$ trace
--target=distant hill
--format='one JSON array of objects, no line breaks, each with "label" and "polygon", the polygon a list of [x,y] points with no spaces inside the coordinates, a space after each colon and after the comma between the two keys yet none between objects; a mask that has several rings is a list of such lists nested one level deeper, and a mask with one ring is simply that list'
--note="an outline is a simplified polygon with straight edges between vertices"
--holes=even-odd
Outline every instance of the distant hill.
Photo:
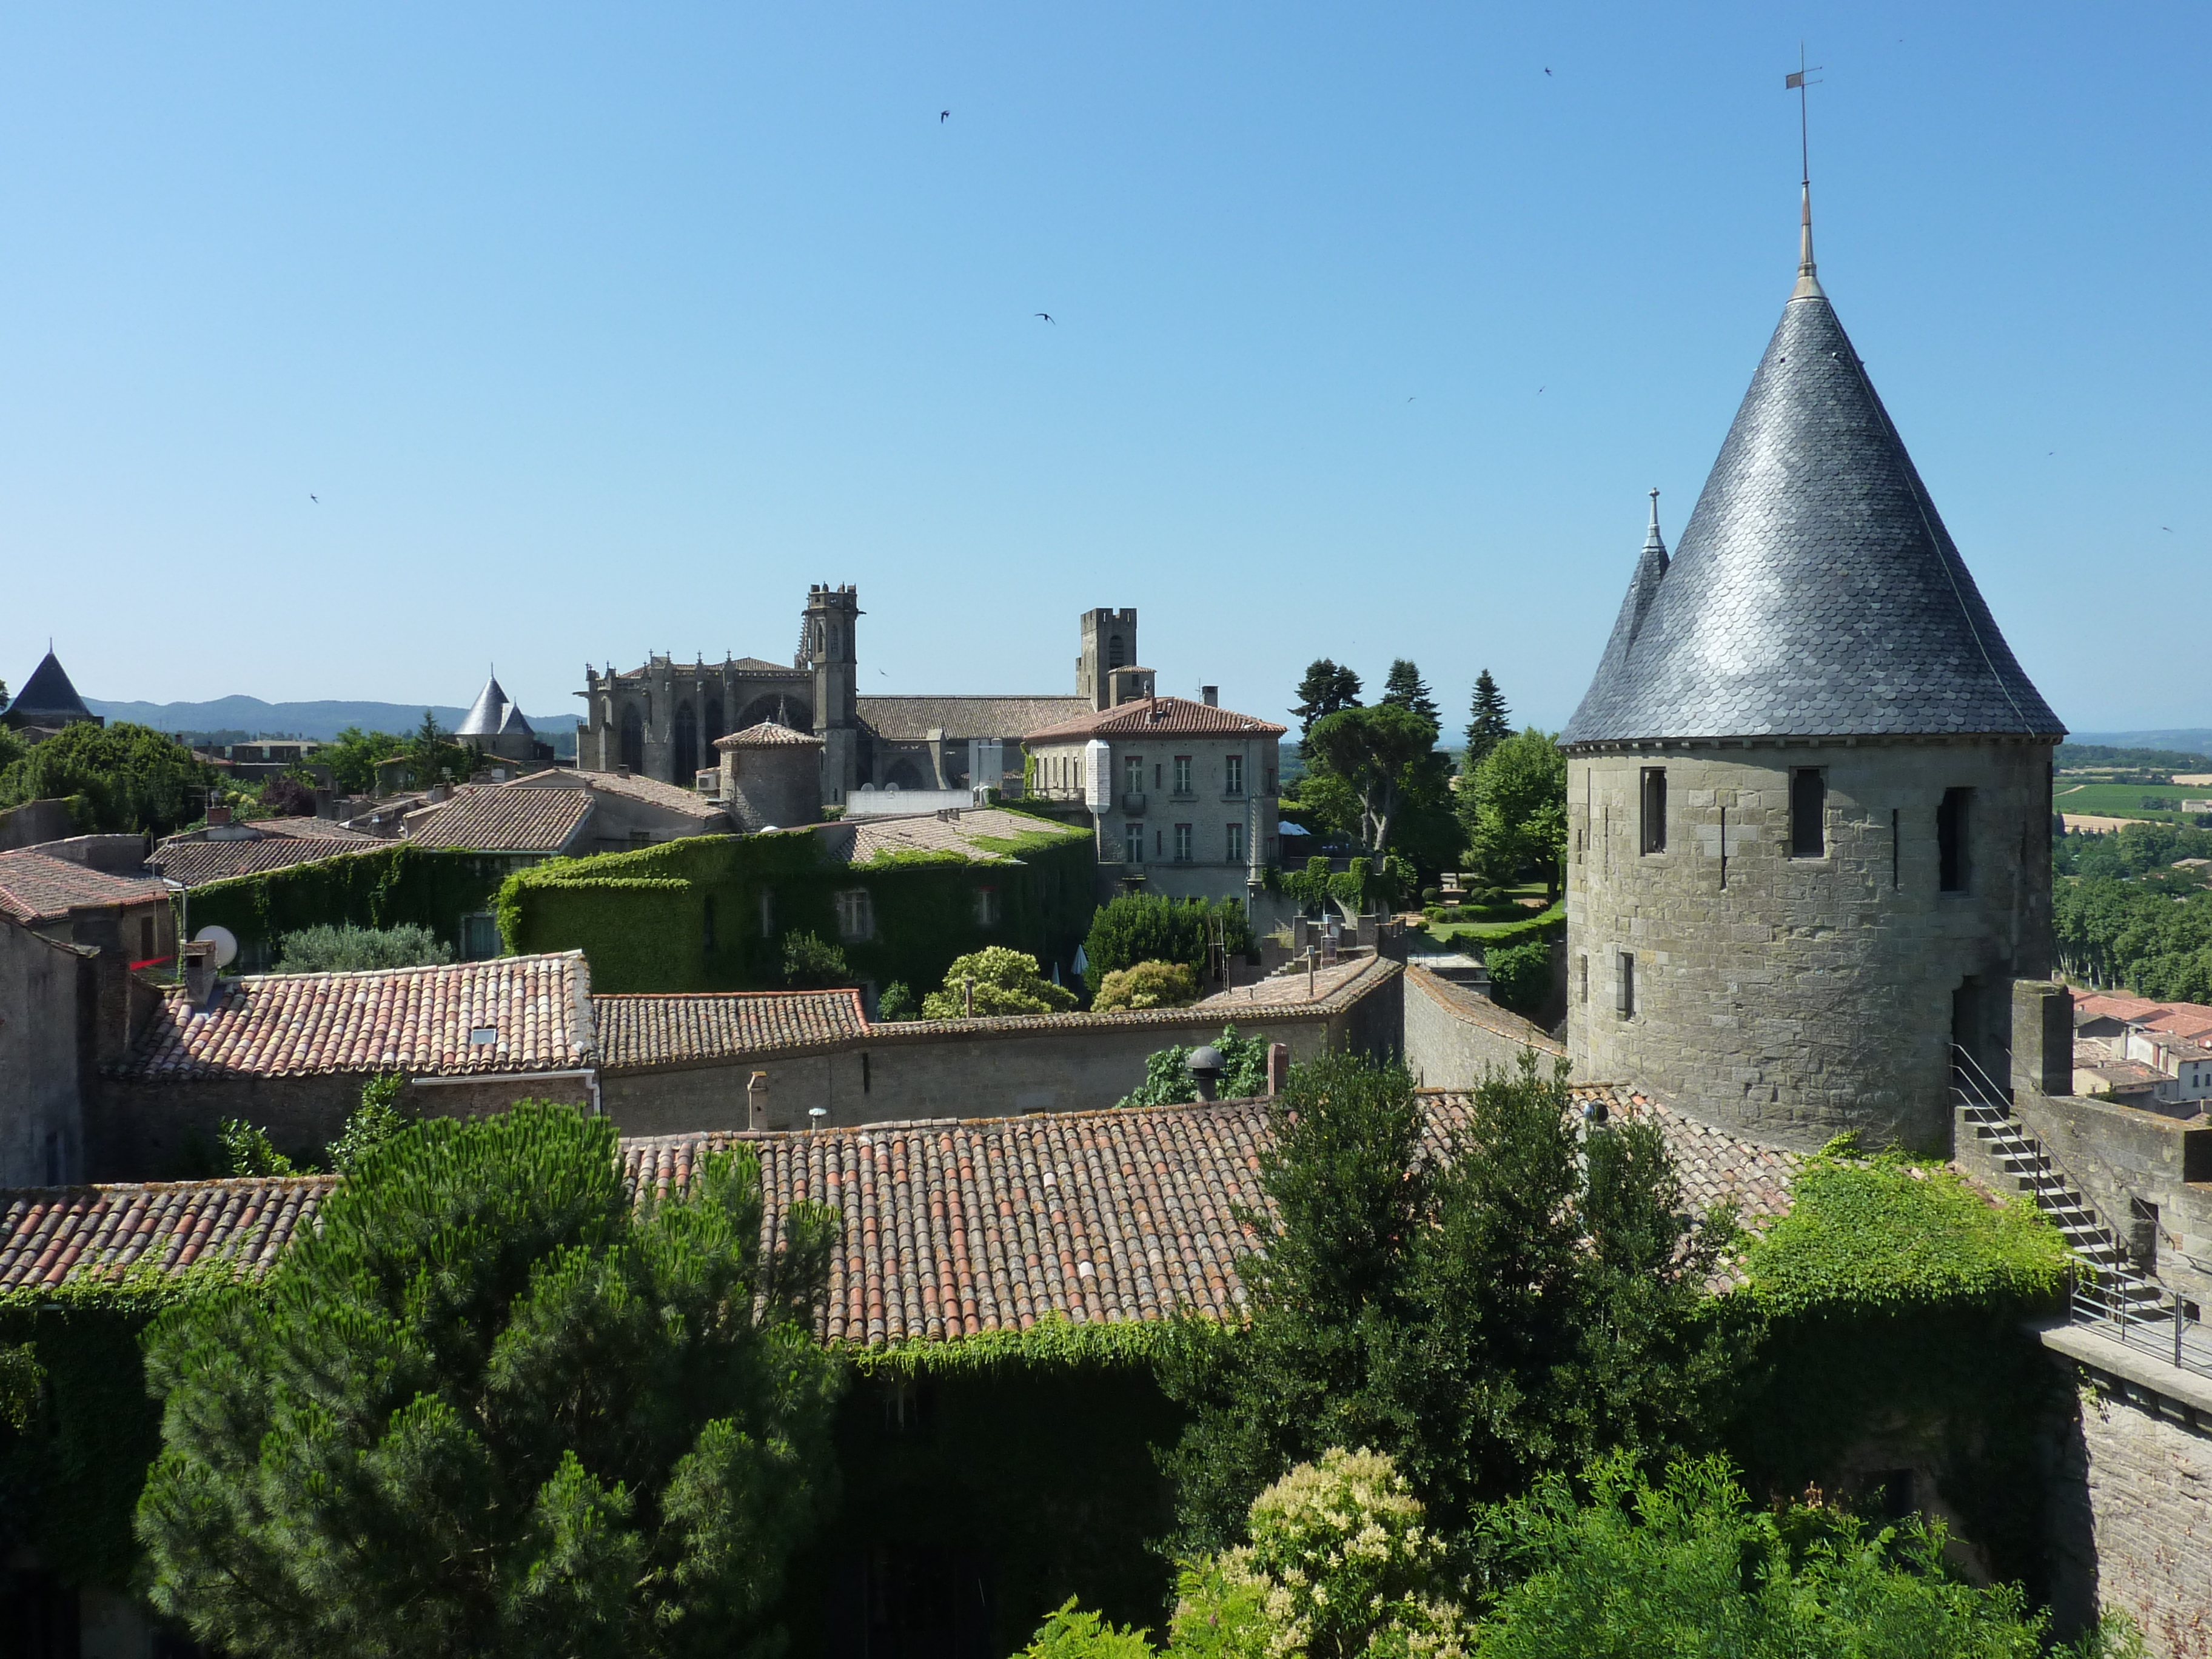
[{"label": "distant hill", "polygon": [[2094,732],[2080,732],[2069,733],[2069,745],[2097,745],[2121,749],[2155,749],[2212,757],[2212,729],[2195,728],[2175,730]]},{"label": "distant hill", "polygon": [[[118,702],[88,697],[83,700],[89,710],[111,720],[127,720],[165,731],[200,732],[237,732],[329,740],[347,726],[401,734],[414,730],[427,707],[448,731],[465,716],[465,708],[433,704],[325,701],[271,703],[252,696],[234,696],[202,702]],[[539,736],[562,748],[573,750],[573,732],[579,720],[574,713],[551,716],[526,716]]]}]

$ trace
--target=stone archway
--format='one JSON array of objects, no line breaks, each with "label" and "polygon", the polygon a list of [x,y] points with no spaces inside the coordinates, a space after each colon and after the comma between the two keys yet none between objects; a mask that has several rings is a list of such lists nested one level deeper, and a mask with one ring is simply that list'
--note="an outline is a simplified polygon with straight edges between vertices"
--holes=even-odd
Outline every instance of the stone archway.
[{"label": "stone archway", "polygon": [[901,757],[892,765],[886,778],[886,786],[894,786],[902,790],[927,790],[933,787],[932,781],[924,774],[913,757]]}]

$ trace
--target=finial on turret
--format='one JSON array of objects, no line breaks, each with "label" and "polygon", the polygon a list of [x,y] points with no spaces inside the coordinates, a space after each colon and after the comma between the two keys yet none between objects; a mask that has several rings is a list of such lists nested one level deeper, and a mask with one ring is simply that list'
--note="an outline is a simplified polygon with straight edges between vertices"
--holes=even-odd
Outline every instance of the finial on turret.
[{"label": "finial on turret", "polygon": [[1825,297],[1818,279],[1813,249],[1809,196],[1809,150],[1807,101],[1807,89],[1810,82],[1801,42],[1801,70],[1785,76],[1785,88],[1799,90],[1801,101],[1801,254],[1797,281],[1790,298]]},{"label": "finial on turret", "polygon": [[1660,531],[1657,506],[1660,491],[1656,486],[1649,491],[1651,503],[1646,547],[1663,546]]}]

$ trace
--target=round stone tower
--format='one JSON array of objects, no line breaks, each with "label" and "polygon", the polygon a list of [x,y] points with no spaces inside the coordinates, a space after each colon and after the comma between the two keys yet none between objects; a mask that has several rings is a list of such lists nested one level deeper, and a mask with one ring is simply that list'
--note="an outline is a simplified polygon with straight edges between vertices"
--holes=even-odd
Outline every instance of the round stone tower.
[{"label": "round stone tower", "polygon": [[752,832],[770,827],[785,828],[813,823],[819,817],[823,789],[823,738],[768,721],[720,738],[714,745],[720,756],[721,794],[725,807],[742,831]]},{"label": "round stone tower", "polygon": [[2004,642],[1815,276],[1807,198],[1798,282],[1670,562],[1656,516],[1592,684],[1560,739],[1569,758],[1569,1048],[1579,1076],[1644,1087],[1693,1115],[1782,1146],[1814,1148],[1842,1132],[1934,1151],[1948,1145],[1954,1044],[2005,1079],[2010,979],[2049,972],[2051,754],[2064,732]]}]

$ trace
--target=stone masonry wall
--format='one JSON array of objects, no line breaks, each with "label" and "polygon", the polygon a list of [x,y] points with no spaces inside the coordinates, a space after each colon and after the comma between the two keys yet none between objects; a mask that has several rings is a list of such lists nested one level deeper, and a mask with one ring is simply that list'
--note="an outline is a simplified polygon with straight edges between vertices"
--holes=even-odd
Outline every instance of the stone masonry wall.
[{"label": "stone masonry wall", "polygon": [[2157,1659],[2204,1659],[2212,1655],[2212,1437],[2190,1421],[2193,1414],[2150,1391],[2105,1376],[2081,1386],[2079,1415],[2062,1454],[2057,1516],[2062,1554],[2058,1611],[2064,1624],[2087,1620],[2099,1607],[2123,1607],[2136,1620]]},{"label": "stone masonry wall", "polygon": [[[1966,1040],[1999,1067],[2006,1044],[2010,978],[2049,971],[2049,744],[2040,740],[1960,739],[1908,742],[1737,743],[1580,751],[1569,757],[1569,1047],[1578,1076],[1629,1081],[1704,1119],[1771,1144],[1811,1150],[1845,1129],[1930,1150],[1948,1147],[1954,993],[1965,988]],[[1820,767],[1826,777],[1824,857],[1790,857],[1789,777],[1799,767]],[[1969,787],[1967,891],[1940,893],[1937,811],[1948,787]],[[1649,765],[1667,769],[1665,850],[1640,852],[1641,770]],[[1634,1012],[1617,1009],[1622,954],[1634,958]]]},{"label": "stone masonry wall", "polygon": [[1422,1087],[1457,1091],[1475,1088],[1492,1073],[1512,1073],[1524,1051],[1534,1051],[1545,1068],[1566,1051],[1537,1026],[1467,988],[1409,963],[1404,976],[1404,1059]]}]

